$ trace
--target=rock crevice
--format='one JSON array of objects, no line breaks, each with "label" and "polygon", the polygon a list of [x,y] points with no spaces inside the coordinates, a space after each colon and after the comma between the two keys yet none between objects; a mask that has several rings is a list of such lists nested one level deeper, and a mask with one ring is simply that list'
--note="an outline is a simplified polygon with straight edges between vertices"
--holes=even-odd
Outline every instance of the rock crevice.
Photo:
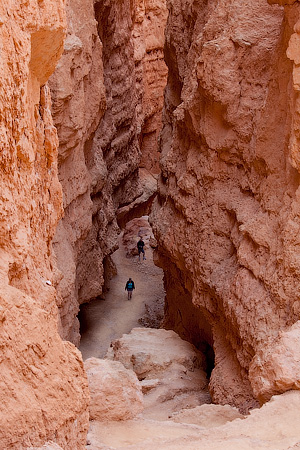
[{"label": "rock crevice", "polygon": [[[56,282],[59,295],[58,303],[61,320],[61,336],[78,344],[80,337],[77,316],[80,304],[102,295],[104,282],[110,275],[104,273],[103,261],[107,261],[116,249],[119,226],[138,214],[148,212],[155,194],[151,175],[139,174],[139,167],[145,167],[148,171],[157,172],[157,146],[154,142],[159,128],[163,97],[162,93],[166,79],[166,67],[163,61],[163,33],[167,10],[164,2],[139,1],[134,3],[126,0],[116,3],[110,0],[95,3],[91,1],[84,5],[77,1],[72,0],[67,7],[68,31],[63,56],[51,81],[54,121],[57,126],[60,144],[59,149],[59,176],[64,195],[64,216],[58,226],[54,241],[54,247],[61,279]],[[150,142],[151,152],[143,150],[145,138]],[[149,160],[148,164],[143,164],[142,159]]]}]

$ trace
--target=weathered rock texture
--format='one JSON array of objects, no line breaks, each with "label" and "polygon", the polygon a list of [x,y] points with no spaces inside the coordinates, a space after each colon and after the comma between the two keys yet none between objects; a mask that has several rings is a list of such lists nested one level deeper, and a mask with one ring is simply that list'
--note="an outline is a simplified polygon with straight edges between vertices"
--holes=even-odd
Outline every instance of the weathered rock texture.
[{"label": "weathered rock texture", "polygon": [[[299,386],[298,370],[290,371],[286,379],[283,374],[290,360],[298,357],[298,349],[286,340],[299,341],[297,328],[289,329],[299,318],[300,304],[298,299],[300,266],[299,247],[299,115],[298,82],[299,46],[298,23],[291,39],[293,28],[298,18],[299,4],[283,8],[277,5],[270,6],[265,0],[254,2],[235,0],[200,2],[172,0],[167,3],[170,13],[166,34],[165,55],[169,70],[165,101],[164,125],[161,138],[161,174],[158,199],[151,219],[159,245],[158,263],[165,269],[166,305],[166,326],[174,328],[197,345],[204,341],[215,349],[215,367],[212,373],[210,388],[214,401],[246,408],[255,405],[254,397],[264,401],[275,393]],[[285,55],[289,44],[288,57],[294,60],[294,81],[292,77],[293,64]]]},{"label": "weathered rock texture", "polygon": [[[120,362],[100,360],[94,357],[85,362],[89,375],[89,379],[96,410],[100,410],[100,416],[92,420],[88,436],[88,448],[92,450],[124,449],[128,448],[137,450],[158,448],[162,450],[192,450],[196,449],[219,450],[238,448],[242,450],[263,449],[289,450],[299,448],[300,428],[299,403],[300,391],[292,390],[281,395],[275,396],[261,408],[254,409],[248,416],[241,415],[238,410],[228,405],[200,404],[201,396],[201,384],[205,387],[205,374],[200,368],[205,358],[189,343],[184,341],[173,331],[136,328],[113,342],[107,356],[123,363],[129,370],[133,369],[141,381],[145,408],[136,418],[127,420],[103,420],[102,412],[109,404],[109,410],[118,411],[131,403],[131,383],[125,381],[126,376],[118,376],[119,368],[123,374],[124,368]],[[127,403],[124,398],[124,390],[130,384],[130,391]],[[125,401],[116,402],[116,391],[118,396]],[[112,400],[106,397],[114,385],[114,391],[109,396]],[[135,392],[136,380],[133,384]],[[198,406],[192,406],[198,402]]]},{"label": "weathered rock texture", "polygon": [[195,347],[188,342],[183,340],[173,331],[169,330],[145,328],[134,328],[131,332],[112,342],[112,345],[108,352],[107,357],[120,362],[128,369],[133,370],[141,382],[144,395],[145,406],[144,417],[160,420],[166,420],[174,412],[189,407],[195,407],[211,401],[207,388],[207,380],[205,370],[205,358]]},{"label": "weathered rock texture", "polygon": [[[230,450],[234,449],[247,450],[259,449],[264,450],[286,450],[299,449],[299,403],[300,395],[299,391],[291,391],[279,396],[275,396],[261,408],[253,410],[250,415],[244,418],[240,418],[237,412],[218,405],[204,405],[194,409],[186,410],[178,415],[181,419],[179,424],[169,421],[148,420],[142,417],[124,422],[110,422],[106,423],[93,421],[89,433],[90,450],[108,449],[121,450],[128,448],[132,450],[149,450],[156,448],[163,450]],[[225,411],[221,412],[222,407]]]},{"label": "weathered rock texture", "polygon": [[[92,137],[104,113],[106,105],[105,90],[103,79],[102,46],[98,36],[94,12],[93,1],[83,2],[73,0],[68,3],[68,32],[65,43],[63,55],[50,83],[53,100],[53,114],[59,137],[59,177],[62,185],[64,197],[64,218],[60,221],[54,240],[54,247],[58,266],[61,272],[60,281],[58,285],[61,331],[63,337],[76,343],[79,343],[79,325],[76,317],[78,313],[78,302],[97,296],[102,292],[103,274],[103,252],[97,238],[98,209],[94,205],[91,197],[93,184],[98,183],[99,189],[103,188],[107,171],[102,155],[98,155],[97,178],[87,166],[86,157],[90,151]],[[103,236],[105,237],[105,223],[103,223]]]},{"label": "weathered rock texture", "polygon": [[0,39],[1,43],[0,84],[1,185],[0,192],[0,317],[1,364],[0,377],[2,400],[0,416],[0,449],[22,449],[32,446],[41,447],[45,442],[53,440],[64,448],[84,449],[88,422],[88,389],[80,354],[72,344],[61,341],[57,331],[56,293],[53,285],[55,277],[55,266],[52,256],[51,241],[58,221],[62,213],[62,194],[57,175],[57,134],[52,122],[50,95],[46,82],[53,71],[63,49],[65,22],[64,1],[1,2],[0,7]]},{"label": "weathered rock texture", "polygon": [[47,442],[46,444],[41,447],[37,448],[38,447],[32,447],[26,449],[28,450],[64,450],[61,447],[56,444],[52,442]]},{"label": "weathered rock texture", "polygon": [[238,418],[242,419],[246,418],[241,414],[239,413],[237,409],[228,405],[221,405],[205,404],[194,408],[185,409],[177,413],[172,414],[171,420],[178,423],[188,423],[198,425],[207,428],[212,428],[224,425],[228,422],[230,422]]},{"label": "weathered rock texture", "polygon": [[134,58],[135,62],[138,86],[139,103],[138,107],[142,118],[140,141],[142,155],[140,166],[147,169],[152,173],[160,173],[159,167],[158,137],[161,130],[163,102],[164,97],[163,92],[166,85],[167,77],[167,69],[164,59],[163,51],[164,45],[164,34],[167,18],[167,13],[166,0],[135,0],[134,25],[133,35],[134,37]]},{"label": "weathered rock texture", "polygon": [[134,209],[136,215],[148,208],[153,199],[154,191],[151,181],[139,182],[139,168],[143,147],[147,148],[149,164],[141,164],[149,170],[157,171],[157,145],[154,146],[162,108],[163,88],[166,82],[166,69],[162,54],[164,25],[166,21],[166,7],[165,2],[123,0],[119,3],[109,0],[94,2],[90,0],[83,4],[78,0],[71,0],[68,4],[68,30],[64,54],[51,81],[54,118],[60,140],[59,155],[59,177],[64,191],[64,216],[57,229],[54,246],[61,275],[58,286],[62,336],[78,344],[80,336],[77,316],[79,305],[102,294],[106,267],[110,267],[110,254],[116,250],[118,229],[116,214],[118,208],[122,208],[119,225],[123,226],[128,213],[128,205],[140,197],[129,209]]},{"label": "weathered rock texture", "polygon": [[151,238],[153,238],[152,229],[149,223],[147,216],[138,218],[132,220],[127,223],[123,233],[122,240],[126,250],[126,256],[130,257],[131,256],[137,256],[138,254],[137,243],[141,236],[145,245],[144,247],[145,256],[147,256],[147,249],[149,249],[149,243]]},{"label": "weathered rock texture", "polygon": [[136,374],[131,370],[126,369],[120,362],[116,361],[103,360],[96,358],[89,358],[84,363],[88,378],[91,398],[90,407],[90,419],[99,421],[118,420],[127,420],[133,418],[143,410],[143,398],[142,389]]}]

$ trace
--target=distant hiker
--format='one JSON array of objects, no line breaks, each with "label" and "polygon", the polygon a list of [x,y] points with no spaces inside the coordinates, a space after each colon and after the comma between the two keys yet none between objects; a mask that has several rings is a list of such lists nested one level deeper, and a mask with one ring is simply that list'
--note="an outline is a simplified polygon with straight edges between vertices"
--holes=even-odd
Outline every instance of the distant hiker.
[{"label": "distant hiker", "polygon": [[144,245],[145,245],[142,239],[142,237],[140,237],[140,239],[137,244],[139,259],[140,262],[140,256],[142,252],[143,255],[143,260],[145,260],[146,259],[145,254]]},{"label": "distant hiker", "polygon": [[127,290],[128,294],[128,299],[129,301],[132,297],[132,293],[134,288],[135,290],[135,286],[133,281],[130,277],[126,283],[125,290]]}]

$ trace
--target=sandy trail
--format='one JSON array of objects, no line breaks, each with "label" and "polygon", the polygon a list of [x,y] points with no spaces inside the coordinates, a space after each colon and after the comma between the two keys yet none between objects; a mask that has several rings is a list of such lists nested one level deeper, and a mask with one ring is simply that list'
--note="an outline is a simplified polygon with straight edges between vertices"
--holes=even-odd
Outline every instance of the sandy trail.
[{"label": "sandy trail", "polygon": [[[152,253],[152,249],[146,249],[146,260],[139,262],[137,256],[128,258],[120,235],[119,242],[119,249],[114,253],[113,258],[117,268],[117,274],[110,282],[109,290],[106,294],[104,300],[98,299],[82,306],[81,311],[81,343],[79,348],[82,354],[84,360],[92,356],[103,358],[109,348],[111,341],[120,337],[125,333],[129,333],[132,328],[142,326],[139,321],[145,314],[145,305],[148,305],[151,310],[158,308],[163,301],[165,295],[163,287],[163,271],[154,265]],[[135,282],[135,290],[133,291],[132,300],[128,301],[125,289],[125,284],[130,276]]]}]

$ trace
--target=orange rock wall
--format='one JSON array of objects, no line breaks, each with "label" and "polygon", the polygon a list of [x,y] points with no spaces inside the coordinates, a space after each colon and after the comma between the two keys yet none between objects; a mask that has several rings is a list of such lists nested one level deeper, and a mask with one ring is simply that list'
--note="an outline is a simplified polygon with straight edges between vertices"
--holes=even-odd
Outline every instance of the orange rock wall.
[{"label": "orange rock wall", "polygon": [[164,47],[164,33],[167,20],[167,13],[166,0],[135,0],[134,29],[133,28],[134,46],[134,56],[138,86],[138,106],[142,120],[141,126],[140,145],[142,154],[140,166],[156,174],[160,172],[159,165],[158,139],[162,124],[162,113],[164,97],[164,89],[166,85],[167,77],[167,69],[164,59],[163,49]]},{"label": "orange rock wall", "polygon": [[[59,222],[54,239],[54,249],[60,273],[58,279],[58,303],[61,321],[60,331],[63,337],[77,344],[79,340],[79,324],[76,317],[78,313],[78,300],[80,287],[78,283],[78,267],[81,263],[83,246],[93,229],[93,221],[94,207],[91,197],[91,184],[95,182],[92,174],[87,165],[85,152],[89,151],[92,139],[106,108],[105,88],[103,79],[102,46],[98,36],[95,18],[93,1],[83,2],[76,0],[70,0],[67,7],[67,20],[68,26],[63,55],[50,82],[51,91],[53,102],[52,111],[59,138],[59,153],[58,157],[59,177],[63,191],[63,206],[64,210],[63,219]],[[103,256],[99,244],[93,241],[92,248],[94,254],[84,272],[90,297],[95,297],[102,292],[103,272],[102,262]],[[99,185],[106,175],[105,165],[102,158],[98,162],[98,171]]]},{"label": "orange rock wall", "polygon": [[114,2],[109,0],[95,3],[91,0],[83,4],[78,0],[70,0],[67,9],[68,31],[63,55],[50,82],[53,101],[53,115],[59,138],[59,174],[64,196],[64,216],[58,226],[54,241],[54,247],[60,273],[58,277],[59,306],[61,321],[61,335],[78,345],[80,337],[77,316],[80,304],[102,295],[106,277],[105,266],[111,270],[110,255],[116,248],[119,229],[115,219],[118,208],[126,206],[144,193],[138,171],[143,151],[144,129],[152,143],[147,152],[147,168],[156,171],[158,158],[156,141],[163,102],[163,89],[166,82],[166,67],[163,61],[163,35],[167,12],[165,3],[141,0]]},{"label": "orange rock wall", "polygon": [[47,81],[62,53],[66,26],[64,2],[44,0],[43,2],[2,2],[0,6],[0,32],[1,52],[0,75],[0,135],[1,142],[0,163],[1,167],[0,224],[0,275],[1,279],[0,298],[0,326],[1,360],[0,380],[2,396],[2,406],[0,414],[0,449],[22,449],[32,446],[42,446],[46,441],[54,440],[64,448],[84,449],[88,422],[88,395],[87,382],[80,355],[72,344],[61,341],[57,331],[57,313],[55,284],[56,270],[51,243],[57,223],[62,214],[62,193],[57,174],[57,134],[52,122],[50,93]]},{"label": "orange rock wall", "polygon": [[[169,72],[161,141],[161,173],[158,198],[151,219],[159,244],[158,263],[165,269],[166,301],[166,326],[177,328],[182,335],[188,335],[189,321],[193,323],[194,334],[189,338],[195,342],[214,343],[215,365],[209,385],[214,401],[236,405],[245,410],[275,393],[286,391],[300,382],[295,368],[284,378],[285,364],[293,346],[287,344],[289,335],[295,335],[298,329],[288,330],[299,319],[299,279],[300,263],[298,247],[299,212],[298,129],[298,96],[293,87],[297,89],[298,35],[292,37],[287,57],[286,53],[294,26],[298,19],[299,7],[297,3],[284,9],[277,5],[270,5],[264,0],[253,2],[230,0],[222,2],[168,1],[169,17],[167,26],[165,54]],[[289,58],[294,59],[294,83],[292,79],[293,65]],[[267,357],[275,352],[274,361]]]}]

